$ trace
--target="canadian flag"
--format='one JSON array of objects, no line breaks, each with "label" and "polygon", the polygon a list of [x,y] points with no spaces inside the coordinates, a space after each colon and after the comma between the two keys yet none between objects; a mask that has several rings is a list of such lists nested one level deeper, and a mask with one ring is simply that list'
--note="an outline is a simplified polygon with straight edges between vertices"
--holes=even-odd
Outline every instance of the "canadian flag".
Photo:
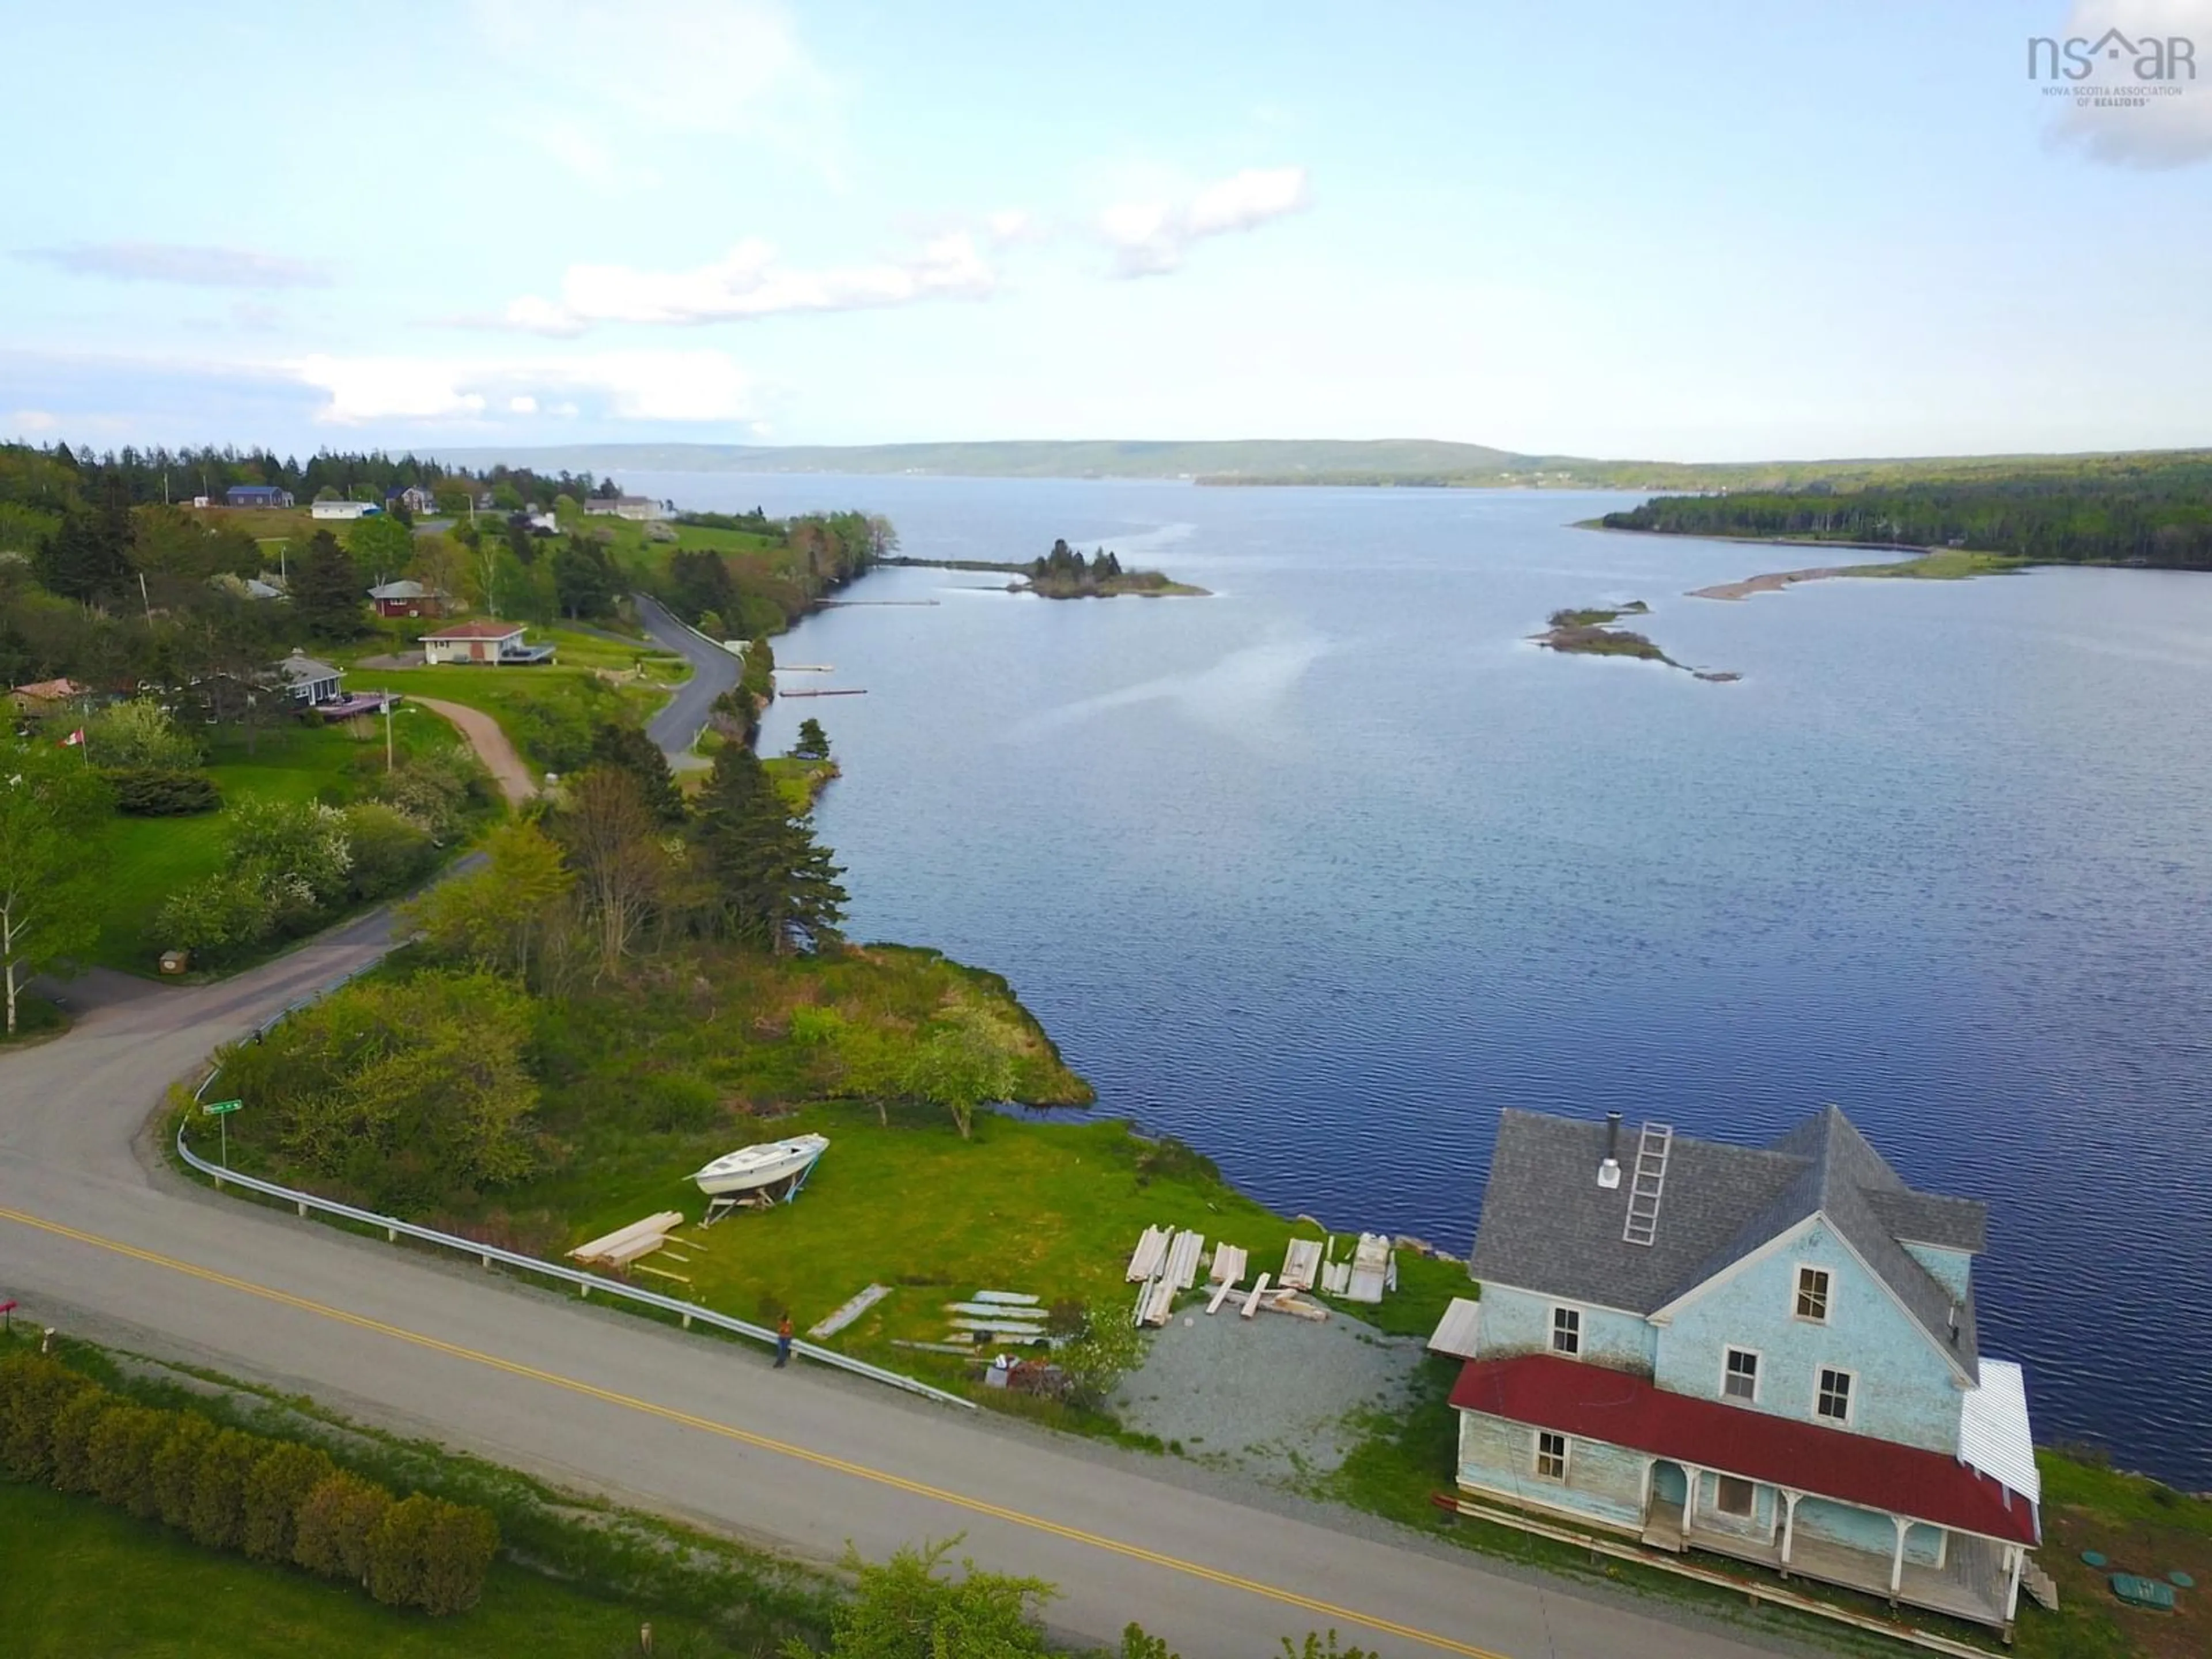
[{"label": "canadian flag", "polygon": [[80,727],[74,730],[64,739],[61,746],[80,746],[85,742],[85,730]]}]

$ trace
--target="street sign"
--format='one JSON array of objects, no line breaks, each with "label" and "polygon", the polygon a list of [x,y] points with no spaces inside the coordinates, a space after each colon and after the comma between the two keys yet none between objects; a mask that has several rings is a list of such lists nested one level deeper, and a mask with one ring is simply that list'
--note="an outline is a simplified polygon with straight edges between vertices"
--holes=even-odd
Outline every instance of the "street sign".
[{"label": "street sign", "polygon": [[234,1099],[228,1101],[204,1103],[202,1109],[204,1115],[220,1115],[240,1109],[242,1100]]}]

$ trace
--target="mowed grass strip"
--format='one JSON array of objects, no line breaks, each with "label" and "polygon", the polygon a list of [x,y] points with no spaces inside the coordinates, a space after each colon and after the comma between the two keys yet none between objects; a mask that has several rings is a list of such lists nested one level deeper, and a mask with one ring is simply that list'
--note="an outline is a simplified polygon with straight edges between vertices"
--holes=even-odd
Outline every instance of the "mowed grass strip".
[{"label": "mowed grass strip", "polygon": [[[637,1610],[593,1597],[502,1562],[495,1565],[481,1602],[467,1613],[436,1620],[380,1607],[359,1590],[200,1547],[161,1528],[81,1498],[23,1485],[0,1483],[0,1582],[7,1585],[7,1606],[0,1614],[0,1648],[14,1659],[126,1654],[146,1659],[293,1659],[304,1655],[407,1659],[528,1653],[535,1659],[596,1659],[638,1650]],[[724,1648],[656,1616],[656,1638],[684,1654],[720,1654]]]},{"label": "mowed grass strip", "polygon": [[[817,1131],[832,1143],[795,1202],[765,1212],[739,1212],[705,1231],[687,1224],[668,1253],[646,1258],[646,1266],[685,1275],[690,1285],[640,1273],[637,1282],[742,1318],[764,1320],[787,1308],[802,1332],[872,1282],[898,1288],[836,1340],[839,1346],[912,1369],[915,1358],[890,1339],[941,1340],[948,1333],[944,1304],[991,1289],[1085,1303],[1110,1317],[1126,1317],[1135,1291],[1124,1279],[1127,1260],[1146,1225],[1188,1227],[1250,1252],[1247,1285],[1261,1271],[1279,1273],[1291,1237],[1320,1237],[1319,1229],[1286,1220],[1222,1182],[1205,1162],[1178,1147],[1145,1141],[1121,1121],[1051,1122],[1007,1115],[979,1115],[973,1140],[962,1141],[950,1121],[920,1109],[895,1109],[885,1127],[872,1107],[842,1103],[811,1106],[744,1133],[701,1134],[678,1155],[668,1147],[659,1170],[578,1168],[530,1193],[574,1217],[574,1245],[661,1210],[679,1209],[696,1223],[707,1202],[688,1175],[708,1159],[745,1143]],[[1426,1334],[1451,1296],[1470,1294],[1464,1264],[1400,1255],[1401,1291],[1376,1308],[1347,1310],[1389,1331]]]}]

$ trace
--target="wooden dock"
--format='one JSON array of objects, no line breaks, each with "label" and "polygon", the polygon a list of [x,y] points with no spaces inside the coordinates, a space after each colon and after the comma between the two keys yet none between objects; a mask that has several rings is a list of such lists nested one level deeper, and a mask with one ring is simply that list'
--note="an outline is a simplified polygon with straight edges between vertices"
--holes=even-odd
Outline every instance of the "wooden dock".
[{"label": "wooden dock", "polygon": [[777,695],[783,698],[802,698],[867,695],[866,689],[848,689],[843,690],[780,690]]}]

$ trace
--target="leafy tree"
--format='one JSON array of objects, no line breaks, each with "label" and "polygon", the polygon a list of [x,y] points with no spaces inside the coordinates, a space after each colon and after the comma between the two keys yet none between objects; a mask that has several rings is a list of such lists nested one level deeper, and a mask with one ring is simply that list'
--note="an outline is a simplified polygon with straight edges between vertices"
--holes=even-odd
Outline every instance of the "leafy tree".
[{"label": "leafy tree", "polygon": [[203,757],[198,743],[177,730],[171,711],[149,697],[140,697],[108,705],[94,714],[86,724],[88,757],[101,767],[181,770],[198,767]]},{"label": "leafy tree", "polygon": [[722,931],[777,951],[815,945],[835,932],[848,896],[836,878],[842,873],[803,821],[795,819],[757,757],[747,749],[727,744],[717,753],[709,781],[699,798],[700,815],[694,841],[704,859]]},{"label": "leafy tree", "polygon": [[817,720],[810,716],[802,720],[796,741],[791,751],[793,756],[802,758],[818,761],[826,760],[830,754],[830,744],[826,734]]},{"label": "leafy tree", "polygon": [[552,566],[556,596],[562,614],[576,619],[612,616],[622,583],[605,547],[593,539],[571,534],[554,553]]},{"label": "leafy tree", "polygon": [[[939,1573],[951,1551],[960,1540],[957,1538],[916,1549],[902,1547],[884,1563],[869,1563],[849,1549],[843,1565],[854,1579],[854,1593],[833,1613],[830,1659],[1023,1659],[1054,1652],[1036,1615],[1056,1591],[1042,1580],[984,1571],[963,1558],[958,1578]],[[786,1653],[804,1659],[811,1650],[794,1641]]]},{"label": "leafy tree", "polygon": [[1003,1044],[978,1020],[964,1018],[941,1027],[914,1052],[904,1078],[906,1093],[949,1111],[963,1140],[971,1137],[974,1112],[983,1105],[1008,1099],[1015,1085],[1012,1062]]},{"label": "leafy tree", "polygon": [[668,872],[668,856],[656,837],[659,827],[633,775],[605,764],[592,766],[568,782],[565,804],[554,823],[577,878],[577,892],[586,918],[596,933],[601,975],[615,975],[654,909]]},{"label": "leafy tree", "polygon": [[681,824],[688,816],[684,800],[663,751],[641,728],[627,722],[609,720],[598,723],[593,732],[591,751],[592,763],[617,769],[635,778],[647,809],[664,825]]},{"label": "leafy tree", "polygon": [[99,896],[106,875],[108,851],[100,829],[111,805],[108,787],[76,752],[38,742],[0,747],[0,975],[4,975],[7,1032],[16,1031],[19,994],[30,975],[90,949],[99,933]]},{"label": "leafy tree", "polygon": [[564,862],[560,847],[533,823],[514,819],[495,828],[486,840],[487,867],[477,873],[446,881],[431,889],[404,911],[405,924],[420,930],[439,953],[528,978],[532,961],[574,887],[576,877]]},{"label": "leafy tree", "polygon": [[296,563],[289,580],[294,612],[306,630],[315,638],[339,641],[353,639],[365,631],[365,597],[353,560],[328,530],[317,531]]}]

